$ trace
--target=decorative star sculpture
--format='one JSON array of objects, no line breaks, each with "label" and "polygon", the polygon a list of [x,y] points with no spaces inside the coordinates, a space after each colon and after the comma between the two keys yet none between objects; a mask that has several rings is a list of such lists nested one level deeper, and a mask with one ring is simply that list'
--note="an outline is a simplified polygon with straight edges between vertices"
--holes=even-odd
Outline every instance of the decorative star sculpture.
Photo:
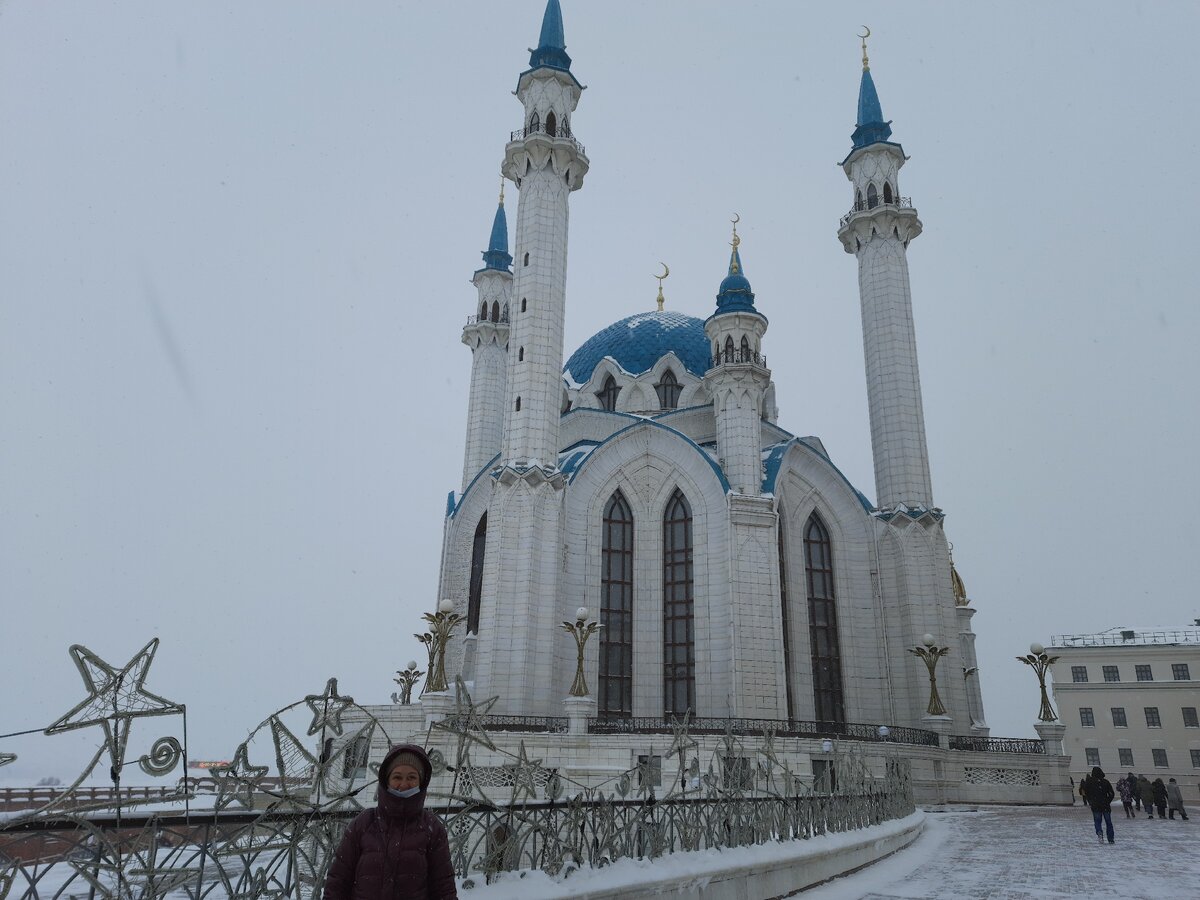
[{"label": "decorative star sculpture", "polygon": [[305,697],[305,702],[313,713],[313,720],[308,729],[307,735],[312,736],[327,729],[340,736],[343,730],[341,717],[347,708],[354,704],[352,697],[338,695],[337,678],[329,678],[324,693],[320,695],[309,695]]},{"label": "decorative star sculpture", "polygon": [[513,783],[512,804],[515,804],[525,797],[536,800],[536,787],[534,775],[541,767],[542,759],[530,760],[527,755],[523,739],[519,744],[518,754],[516,762],[512,764]]},{"label": "decorative star sculpture", "polygon": [[687,710],[681,722],[678,717],[672,716],[670,724],[673,732],[672,744],[666,753],[666,757],[678,756],[680,760],[680,767],[684,767],[686,751],[695,748],[699,745],[690,735],[688,730],[690,721],[691,711]]},{"label": "decorative star sculpture", "polygon": [[156,638],[148,642],[119,672],[82,645],[72,645],[70,653],[90,695],[45,729],[44,734],[49,735],[99,724],[104,730],[107,748],[114,773],[119,772],[128,740],[131,719],[182,713],[185,707],[145,690],[143,685],[160,641]]},{"label": "decorative star sculpture", "polygon": [[306,796],[309,790],[309,783],[317,767],[317,760],[297,737],[284,724],[276,713],[269,720],[281,784],[281,789],[284,794],[291,794],[293,789]]},{"label": "decorative star sculpture", "polygon": [[461,676],[456,676],[456,712],[445,720],[433,723],[433,728],[450,732],[457,735],[459,739],[460,759],[462,749],[471,742],[477,743],[495,752],[496,748],[484,728],[482,720],[498,700],[498,696],[494,696],[478,704],[474,703],[468,690]]},{"label": "decorative star sculpture", "polygon": [[218,790],[215,808],[218,812],[235,800],[249,810],[252,806],[254,791],[268,771],[268,766],[251,766],[248,760],[247,743],[243,743],[237,748],[233,760],[227,765],[212,767],[209,772],[216,782]]}]

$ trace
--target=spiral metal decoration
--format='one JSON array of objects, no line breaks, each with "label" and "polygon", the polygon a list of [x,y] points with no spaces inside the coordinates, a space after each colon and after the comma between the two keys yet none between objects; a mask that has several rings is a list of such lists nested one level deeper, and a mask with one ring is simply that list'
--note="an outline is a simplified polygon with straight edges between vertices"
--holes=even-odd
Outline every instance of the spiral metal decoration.
[{"label": "spiral metal decoration", "polygon": [[156,777],[165,775],[175,769],[184,753],[180,743],[175,737],[161,737],[153,744],[150,751],[139,760],[139,765],[144,773]]}]

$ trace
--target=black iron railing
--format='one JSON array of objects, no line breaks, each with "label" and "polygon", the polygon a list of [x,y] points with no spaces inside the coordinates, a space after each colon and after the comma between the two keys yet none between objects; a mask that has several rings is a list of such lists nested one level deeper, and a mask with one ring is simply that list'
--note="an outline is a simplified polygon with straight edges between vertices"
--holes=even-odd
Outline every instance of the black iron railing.
[{"label": "black iron railing", "polygon": [[[487,715],[479,718],[480,723],[486,731],[544,733],[567,733],[569,720],[565,717],[550,717],[495,715]],[[452,715],[447,720],[447,724],[465,726],[467,721]]]},{"label": "black iron railing", "polygon": [[516,130],[511,132],[510,141],[518,141],[535,134],[544,134],[551,138],[568,141],[583,155],[587,155],[584,146],[576,139],[568,126],[562,125],[556,125],[553,130],[548,129],[545,123],[535,123],[526,128]]},{"label": "black iron railing", "polygon": [[[693,718],[688,720],[689,734],[712,734],[761,735],[772,729],[780,737],[803,737],[914,744],[924,746],[939,746],[939,737],[936,732],[900,726],[883,726],[871,724],[789,720],[724,718]],[[669,719],[651,718],[616,718],[600,717],[588,720],[588,732],[594,734],[672,733],[673,721]]]},{"label": "black iron railing", "polygon": [[765,355],[739,349],[735,350],[730,349],[722,352],[712,358],[712,367],[728,364],[753,364],[766,367],[767,363]]},{"label": "black iron railing", "polygon": [[507,311],[501,314],[499,318],[495,318],[490,315],[476,315],[468,316],[466,324],[471,325],[483,322],[490,322],[498,324],[509,324],[509,315]]},{"label": "black iron railing", "polygon": [[858,213],[878,208],[901,209],[912,209],[911,197],[899,197],[889,201],[880,199],[872,203],[866,201],[856,202],[848,213],[841,218],[839,226],[844,226],[852,217]]},{"label": "black iron railing", "polygon": [[1001,738],[987,738],[971,736],[951,736],[949,740],[949,749],[976,752],[1046,753],[1043,741],[1039,739]]}]

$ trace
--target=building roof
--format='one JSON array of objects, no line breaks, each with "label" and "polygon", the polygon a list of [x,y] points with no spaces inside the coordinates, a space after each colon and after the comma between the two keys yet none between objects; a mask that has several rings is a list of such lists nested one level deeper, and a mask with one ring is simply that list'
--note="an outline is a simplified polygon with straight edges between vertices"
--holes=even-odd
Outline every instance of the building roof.
[{"label": "building roof", "polygon": [[584,342],[570,357],[564,367],[564,373],[577,386],[589,381],[597,365],[606,357],[613,359],[625,373],[636,376],[648,371],[668,352],[673,352],[688,371],[697,377],[702,377],[711,365],[710,349],[702,320],[676,311],[650,311],[629,316],[605,328]]},{"label": "building roof", "polygon": [[508,232],[503,199],[501,199],[494,218],[490,236],[488,249],[482,253],[486,269],[508,271],[512,263],[512,257],[508,250]]},{"label": "building roof", "polygon": [[559,0],[548,0],[542,23],[538,47],[531,51],[530,70],[545,67],[566,71],[570,70],[571,59],[565,50],[565,41],[561,9]]},{"label": "building roof", "polygon": [[754,295],[740,259],[740,253],[737,246],[738,241],[735,236],[735,245],[731,253],[727,275],[721,282],[716,299],[716,315],[733,312],[750,312],[760,315],[754,305]]},{"label": "building roof", "polygon": [[1118,627],[1097,633],[1052,635],[1050,646],[1054,648],[1089,647],[1114,647],[1147,645],[1200,644],[1200,619],[1192,626],[1161,627],[1155,628],[1127,627]]},{"label": "building roof", "polygon": [[853,147],[857,149],[879,142],[887,141],[891,134],[890,122],[884,121],[879,98],[869,68],[864,67],[861,77],[856,124],[852,137]]}]

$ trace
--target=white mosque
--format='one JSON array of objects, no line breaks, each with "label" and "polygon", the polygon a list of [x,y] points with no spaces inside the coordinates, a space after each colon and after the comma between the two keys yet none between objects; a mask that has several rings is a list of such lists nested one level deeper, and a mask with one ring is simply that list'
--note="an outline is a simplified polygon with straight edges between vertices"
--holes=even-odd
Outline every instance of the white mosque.
[{"label": "white mosque", "polygon": [[[449,675],[460,674],[478,697],[499,697],[491,712],[511,716],[559,716],[576,668],[576,646],[559,626],[584,606],[603,627],[586,646],[589,716],[601,719],[737,718],[838,723],[884,723],[962,735],[987,736],[965,591],[953,568],[930,478],[906,254],[923,225],[897,179],[906,157],[883,117],[864,48],[857,123],[842,167],[849,182],[850,210],[837,225],[844,251],[857,258],[875,476],[874,500],[848,482],[817,437],[795,435],[777,421],[777,386],[767,365],[770,298],[756,299],[735,226],[729,265],[706,319],[661,309],[630,316],[603,329],[568,356],[563,349],[570,196],[583,186],[590,165],[572,122],[583,89],[571,70],[558,0],[548,0],[539,42],[516,86],[523,118],[504,149],[502,173],[519,193],[511,255],[503,196],[474,283],[479,293],[461,339],[473,354],[462,485],[448,500],[439,592],[466,620],[447,653]],[[927,635],[950,650],[937,669],[945,715],[929,715],[929,672],[910,652]]]}]

